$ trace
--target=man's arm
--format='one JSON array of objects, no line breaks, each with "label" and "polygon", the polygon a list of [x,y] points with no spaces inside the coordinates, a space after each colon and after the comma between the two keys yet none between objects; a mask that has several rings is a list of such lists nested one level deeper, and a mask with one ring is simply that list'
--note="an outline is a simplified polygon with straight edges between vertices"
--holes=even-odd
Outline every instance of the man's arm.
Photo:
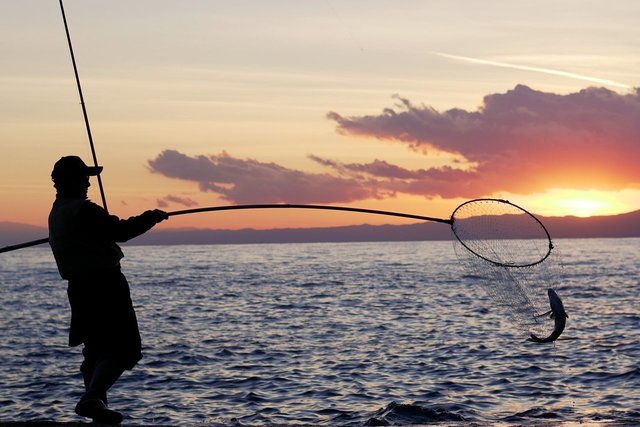
[{"label": "man's arm", "polygon": [[119,242],[125,242],[144,233],[149,230],[156,224],[168,218],[166,212],[159,210],[149,210],[137,216],[133,216],[124,220],[114,215],[110,215],[101,207],[91,202],[87,202],[82,206],[79,216],[79,220],[82,226],[85,230],[98,238]]}]

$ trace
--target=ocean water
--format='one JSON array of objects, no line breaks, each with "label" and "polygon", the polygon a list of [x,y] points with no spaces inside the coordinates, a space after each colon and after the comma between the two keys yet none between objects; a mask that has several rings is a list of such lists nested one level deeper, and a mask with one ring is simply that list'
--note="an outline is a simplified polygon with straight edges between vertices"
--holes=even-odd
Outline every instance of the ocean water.
[{"label": "ocean water", "polygon": [[[141,328],[145,357],[133,371],[127,372],[110,392],[110,406],[123,412],[127,424],[215,425],[316,424],[336,425],[479,424],[516,425],[583,422],[640,425],[640,239],[556,240],[563,262],[560,292],[569,316],[566,332],[553,344],[533,344],[489,298],[475,276],[461,268],[450,242],[432,242],[125,247],[123,269],[129,280]],[[80,347],[67,348],[68,307],[65,283],[59,278],[49,249],[41,247],[0,254],[0,421],[81,421],[72,411],[82,391]]]}]

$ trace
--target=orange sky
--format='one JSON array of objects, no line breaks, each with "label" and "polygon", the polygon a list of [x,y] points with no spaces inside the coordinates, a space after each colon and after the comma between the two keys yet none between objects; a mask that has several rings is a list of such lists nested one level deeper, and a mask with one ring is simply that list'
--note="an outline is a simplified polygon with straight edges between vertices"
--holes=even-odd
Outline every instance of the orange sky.
[{"label": "orange sky", "polygon": [[[105,168],[103,176],[110,212],[124,217],[159,206],[171,212],[185,207],[268,202],[319,202],[446,217],[466,198],[484,196],[501,196],[543,215],[595,215],[620,213],[640,209],[640,180],[637,173],[640,112],[637,93],[640,65],[640,33],[636,20],[640,7],[636,1],[620,1],[614,9],[605,4],[573,1],[506,4],[492,1],[464,5],[373,2],[363,11],[358,2],[278,2],[190,1],[188,7],[164,0],[94,2],[67,0],[65,4],[99,161]],[[77,154],[89,161],[90,153],[57,2],[23,0],[1,6],[0,22],[2,66],[0,70],[0,148],[0,220],[44,225],[54,195],[49,176],[53,163],[62,155]],[[161,227],[261,228],[322,226],[361,223],[405,223],[409,220],[328,212],[253,211],[173,217]],[[149,164],[166,152],[178,153],[161,166]],[[183,167],[203,158],[201,172]],[[187,163],[171,177],[178,160]],[[95,184],[90,197],[99,202]]]}]

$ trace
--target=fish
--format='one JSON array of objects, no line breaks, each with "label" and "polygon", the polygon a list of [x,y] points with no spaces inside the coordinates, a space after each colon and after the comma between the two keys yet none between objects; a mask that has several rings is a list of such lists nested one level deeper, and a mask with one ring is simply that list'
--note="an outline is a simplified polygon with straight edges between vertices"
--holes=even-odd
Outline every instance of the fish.
[{"label": "fish", "polygon": [[569,317],[566,312],[562,301],[554,289],[548,288],[548,294],[551,310],[545,313],[540,315],[540,317],[545,316],[550,314],[550,318],[554,319],[554,329],[548,337],[544,338],[540,338],[533,334],[530,335],[529,341],[541,343],[547,343],[555,341],[564,331],[566,324],[566,319]]}]

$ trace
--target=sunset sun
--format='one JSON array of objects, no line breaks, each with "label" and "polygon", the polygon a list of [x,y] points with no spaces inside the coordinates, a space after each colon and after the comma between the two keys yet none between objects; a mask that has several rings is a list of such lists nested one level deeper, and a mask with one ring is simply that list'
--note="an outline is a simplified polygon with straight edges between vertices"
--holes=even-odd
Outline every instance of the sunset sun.
[{"label": "sunset sun", "polygon": [[577,198],[573,199],[568,199],[558,202],[559,207],[563,207],[567,211],[578,217],[587,217],[595,215],[607,210],[608,204],[606,201],[593,199],[584,199]]},{"label": "sunset sun", "polygon": [[522,200],[524,203],[537,213],[547,216],[567,216],[586,217],[604,215],[614,215],[634,210],[638,202],[635,192],[628,190],[617,192],[594,190],[553,189],[544,193],[532,195]]}]

